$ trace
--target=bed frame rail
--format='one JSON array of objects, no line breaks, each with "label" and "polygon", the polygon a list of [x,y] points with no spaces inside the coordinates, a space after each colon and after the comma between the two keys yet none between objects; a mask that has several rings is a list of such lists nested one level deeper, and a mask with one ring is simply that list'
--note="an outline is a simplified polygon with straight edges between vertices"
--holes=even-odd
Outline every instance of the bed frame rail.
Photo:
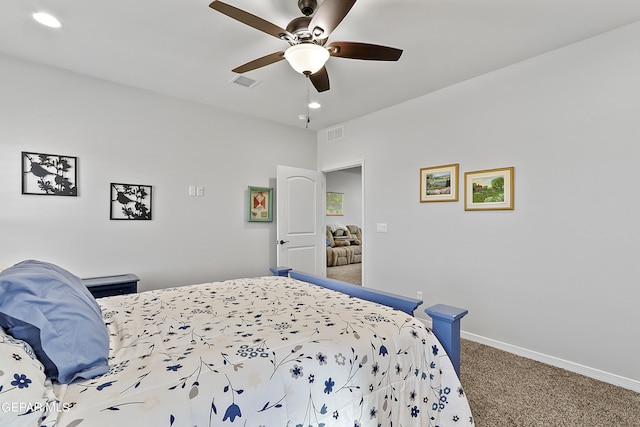
[{"label": "bed frame rail", "polygon": [[415,309],[424,302],[417,299],[402,296],[347,283],[333,279],[314,275],[294,270],[289,270],[289,277],[321,286],[325,288],[348,294],[348,295],[388,306],[412,315]]}]

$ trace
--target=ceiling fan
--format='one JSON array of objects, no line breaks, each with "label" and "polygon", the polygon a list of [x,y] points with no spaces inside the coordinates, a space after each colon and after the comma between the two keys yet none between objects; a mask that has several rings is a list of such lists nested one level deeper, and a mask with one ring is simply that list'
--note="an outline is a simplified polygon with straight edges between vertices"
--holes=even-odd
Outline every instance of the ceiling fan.
[{"label": "ceiling fan", "polygon": [[292,19],[285,29],[252,14],[220,1],[215,0],[209,6],[213,9],[254,28],[289,43],[290,47],[285,50],[276,52],[254,60],[235,68],[233,72],[240,74],[286,59],[295,70],[309,77],[317,92],[330,90],[329,78],[325,65],[330,56],[363,60],[398,61],[403,51],[395,48],[367,43],[338,41],[326,43],[331,33],[341,22],[355,4],[356,0],[323,0],[319,7],[316,0],[298,0],[298,7],[304,16]]}]

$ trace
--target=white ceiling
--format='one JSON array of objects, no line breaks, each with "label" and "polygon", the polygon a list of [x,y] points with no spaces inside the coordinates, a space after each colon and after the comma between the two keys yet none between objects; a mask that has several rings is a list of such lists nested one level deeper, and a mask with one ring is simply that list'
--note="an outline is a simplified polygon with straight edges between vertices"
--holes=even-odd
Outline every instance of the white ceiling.
[{"label": "white ceiling", "polygon": [[[245,76],[261,82],[252,89],[229,83],[235,75],[230,70],[251,60],[287,48],[286,43],[234,20],[208,7],[209,0],[0,0],[0,52],[73,71],[298,127],[306,127],[297,117],[306,113],[307,92],[322,104],[321,110],[311,110],[310,129],[323,129],[363,115],[640,20],[640,0],[359,0],[331,36],[329,41],[359,41],[401,48],[405,51],[398,62],[379,62],[331,58],[327,64],[331,85],[331,91],[318,94],[305,77],[295,72],[283,61],[249,72]],[[224,0],[229,3],[283,27],[293,18],[301,15],[296,0]],[[34,11],[47,11],[57,16],[63,24],[62,29],[55,30],[41,26],[30,17]]]}]

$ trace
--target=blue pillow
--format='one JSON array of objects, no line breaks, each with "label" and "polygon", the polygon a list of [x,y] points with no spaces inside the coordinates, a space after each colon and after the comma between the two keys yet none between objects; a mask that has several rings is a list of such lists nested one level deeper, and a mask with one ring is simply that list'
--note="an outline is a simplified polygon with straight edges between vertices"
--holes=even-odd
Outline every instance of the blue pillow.
[{"label": "blue pillow", "polygon": [[47,375],[61,383],[69,383],[79,378],[91,378],[108,372],[109,335],[98,304],[79,278],[71,273],[53,264],[29,259],[0,272],[0,325],[11,335],[30,344],[45,367]]}]

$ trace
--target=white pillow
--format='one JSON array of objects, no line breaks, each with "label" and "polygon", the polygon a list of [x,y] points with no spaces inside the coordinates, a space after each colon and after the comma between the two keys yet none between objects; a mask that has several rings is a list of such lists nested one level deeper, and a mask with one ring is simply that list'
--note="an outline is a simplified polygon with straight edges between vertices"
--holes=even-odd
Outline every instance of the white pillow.
[{"label": "white pillow", "polygon": [[24,341],[13,338],[0,327],[0,426],[36,426],[56,409],[57,402],[54,395],[51,380],[46,377],[43,364],[37,359],[31,346]]}]

